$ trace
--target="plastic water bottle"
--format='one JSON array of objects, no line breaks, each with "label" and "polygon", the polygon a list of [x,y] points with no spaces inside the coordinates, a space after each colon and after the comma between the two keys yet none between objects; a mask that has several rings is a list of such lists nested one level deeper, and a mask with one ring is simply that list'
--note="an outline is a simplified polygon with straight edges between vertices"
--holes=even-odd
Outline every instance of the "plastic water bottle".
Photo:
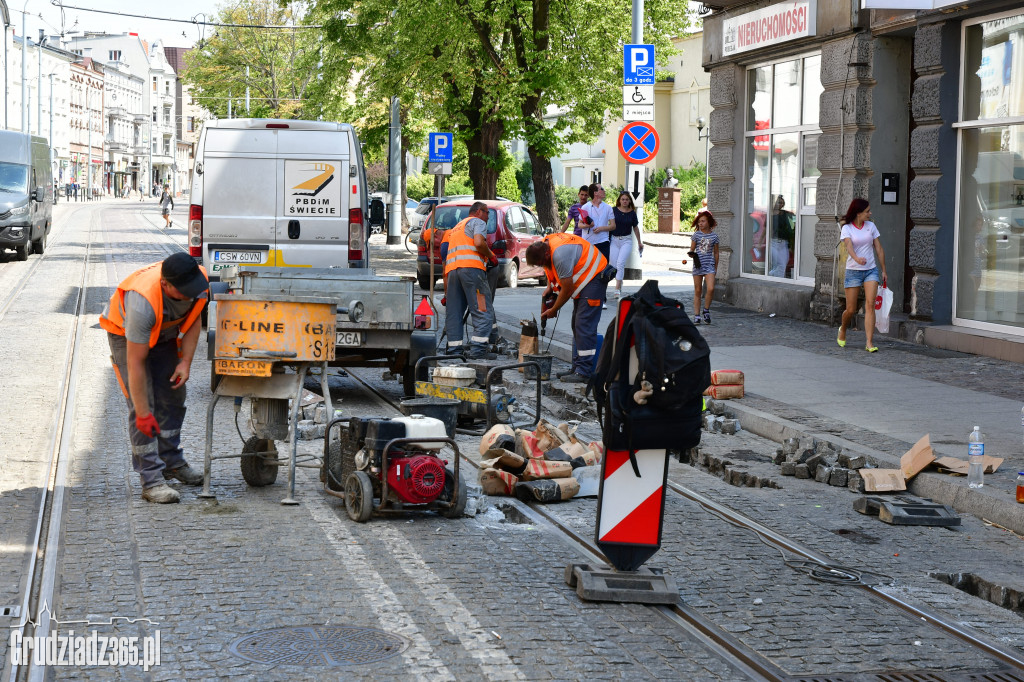
[{"label": "plastic water bottle", "polygon": [[984,438],[979,426],[975,426],[968,439],[968,459],[969,463],[968,478],[968,484],[970,488],[980,488],[984,485],[983,481],[984,457]]}]

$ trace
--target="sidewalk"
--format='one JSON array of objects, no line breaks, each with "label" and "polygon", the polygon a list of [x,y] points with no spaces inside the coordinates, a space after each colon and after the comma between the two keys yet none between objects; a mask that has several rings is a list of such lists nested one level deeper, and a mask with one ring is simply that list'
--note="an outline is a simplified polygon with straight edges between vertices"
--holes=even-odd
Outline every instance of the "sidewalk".
[{"label": "sidewalk", "polygon": [[[1024,534],[1024,505],[1015,502],[1015,478],[1024,467],[1019,386],[1024,382],[1024,366],[1013,363],[905,343],[880,334],[874,338],[881,351],[871,354],[863,352],[863,333],[851,329],[847,348],[837,347],[834,327],[759,314],[715,302],[712,311],[714,324],[700,327],[712,348],[712,367],[743,370],[746,381],[746,398],[727,402],[727,408],[735,413],[744,429],[776,442],[795,436],[817,436],[864,455],[880,467],[899,468],[899,457],[927,433],[938,458],[946,455],[966,459],[967,436],[976,424],[986,436],[986,454],[1005,459],[996,473],[986,476],[983,489],[968,489],[965,477],[925,471],[908,482],[909,491]],[[521,320],[537,315],[539,306],[504,297],[500,293],[496,305],[502,335],[517,344]],[[549,352],[564,361],[571,359],[570,309],[563,311]],[[693,294],[677,287],[663,287],[663,293],[681,298],[689,308]],[[602,334],[613,317],[614,305],[602,317]]]}]

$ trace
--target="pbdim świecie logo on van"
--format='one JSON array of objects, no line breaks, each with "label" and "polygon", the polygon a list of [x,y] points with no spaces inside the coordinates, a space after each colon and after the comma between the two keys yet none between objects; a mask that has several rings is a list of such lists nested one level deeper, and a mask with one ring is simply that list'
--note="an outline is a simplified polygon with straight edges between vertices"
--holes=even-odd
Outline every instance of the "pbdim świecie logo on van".
[{"label": "pbdim \u015bwiecie logo on van", "polygon": [[337,163],[285,160],[285,182],[287,190],[286,207],[286,215],[340,216],[341,198],[341,183],[337,176]]}]

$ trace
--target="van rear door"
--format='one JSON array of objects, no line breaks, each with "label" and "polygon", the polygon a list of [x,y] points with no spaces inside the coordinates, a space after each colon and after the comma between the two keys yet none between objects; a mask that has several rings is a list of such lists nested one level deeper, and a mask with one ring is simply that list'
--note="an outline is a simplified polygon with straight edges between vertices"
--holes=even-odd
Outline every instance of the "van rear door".
[{"label": "van rear door", "polygon": [[276,264],[276,198],[278,194],[277,131],[265,129],[238,129],[210,127],[205,131],[205,144],[203,154],[203,261],[212,276],[226,266],[241,264],[271,266]]},{"label": "van rear door", "polygon": [[298,129],[278,129],[278,174],[281,179],[276,229],[280,266],[348,267],[349,208],[351,191],[349,173],[351,152],[348,135],[342,131]]}]

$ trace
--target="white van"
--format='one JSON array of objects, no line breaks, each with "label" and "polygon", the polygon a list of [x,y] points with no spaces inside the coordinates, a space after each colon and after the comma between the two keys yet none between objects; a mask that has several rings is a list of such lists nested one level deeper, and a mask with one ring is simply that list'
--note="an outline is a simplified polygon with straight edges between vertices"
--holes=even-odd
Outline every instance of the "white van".
[{"label": "white van", "polygon": [[219,279],[218,272],[230,265],[279,267],[368,268],[365,227],[367,195],[361,147],[352,125],[342,123],[264,119],[232,119],[207,121],[198,142],[189,210],[188,239],[189,253],[204,264],[213,280]]}]

